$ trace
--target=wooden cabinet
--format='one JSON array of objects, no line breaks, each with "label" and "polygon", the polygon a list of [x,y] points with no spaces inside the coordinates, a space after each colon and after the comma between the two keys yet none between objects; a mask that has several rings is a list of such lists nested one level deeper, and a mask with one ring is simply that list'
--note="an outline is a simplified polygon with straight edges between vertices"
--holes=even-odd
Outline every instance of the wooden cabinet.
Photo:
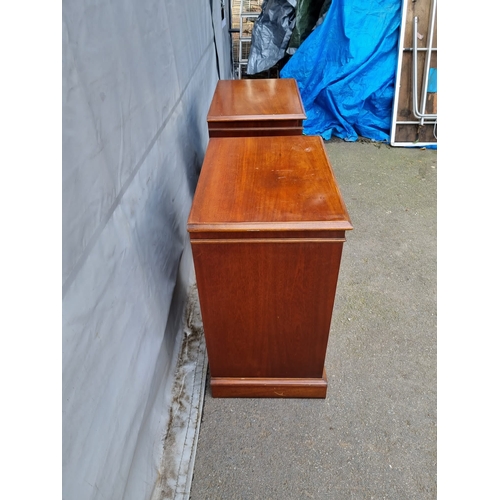
[{"label": "wooden cabinet", "polygon": [[270,135],[302,135],[303,131],[302,122],[306,117],[298,88],[295,79],[244,79],[242,80],[220,80],[217,84],[207,118],[209,137],[265,136]]},{"label": "wooden cabinet", "polygon": [[188,222],[210,368],[212,396],[217,397],[307,397],[322,398],[326,396],[327,383],[324,364],[345,232],[353,228],[320,137],[294,136],[266,137],[210,138]]}]

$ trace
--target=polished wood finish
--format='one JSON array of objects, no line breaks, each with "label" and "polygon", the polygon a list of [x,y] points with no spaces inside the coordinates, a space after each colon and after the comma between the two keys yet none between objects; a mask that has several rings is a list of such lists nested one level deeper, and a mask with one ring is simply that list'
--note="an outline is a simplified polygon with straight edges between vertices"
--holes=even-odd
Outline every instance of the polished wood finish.
[{"label": "polished wood finish", "polygon": [[304,230],[311,236],[314,231],[343,231],[353,229],[320,136],[300,136],[296,137],[270,137],[216,138],[210,140],[206,153],[188,222],[189,233],[204,233],[209,236],[216,232],[248,231],[253,230],[286,232]]},{"label": "polished wood finish", "polygon": [[320,242],[287,240],[264,242],[252,240],[230,243],[225,242],[208,244],[193,242],[192,247],[209,359],[211,376],[219,377],[318,378],[322,375],[342,248],[342,244],[326,239]]},{"label": "polished wood finish", "polygon": [[321,378],[302,379],[286,378],[237,378],[211,377],[211,388],[213,397],[276,398],[326,398],[327,386],[326,372],[324,370]]},{"label": "polished wood finish", "polygon": [[188,222],[212,381],[211,385],[213,397],[272,397],[277,391],[276,397],[326,397],[324,363],[345,233],[352,226],[320,137],[284,137],[213,138],[209,143]]},{"label": "polished wood finish", "polygon": [[306,116],[296,81],[292,79],[244,79],[240,80],[220,80],[217,84],[207,118],[209,137],[239,137],[277,135],[283,136],[290,135],[302,135],[303,131],[302,123]]}]

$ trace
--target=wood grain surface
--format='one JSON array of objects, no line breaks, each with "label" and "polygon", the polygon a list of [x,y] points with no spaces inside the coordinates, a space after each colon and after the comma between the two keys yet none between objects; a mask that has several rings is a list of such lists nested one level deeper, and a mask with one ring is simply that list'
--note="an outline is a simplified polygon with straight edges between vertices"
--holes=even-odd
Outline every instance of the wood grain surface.
[{"label": "wood grain surface", "polygon": [[217,84],[207,117],[208,122],[218,121],[270,119],[293,119],[304,120],[306,116],[296,81],[292,79],[244,79],[240,80],[220,80]]},{"label": "wood grain surface", "polygon": [[306,117],[303,105],[296,81],[292,79],[243,79],[241,80],[219,80],[214,93],[207,117],[207,121],[210,137],[253,136],[278,135],[302,135],[303,131],[302,122]]},{"label": "wood grain surface", "polygon": [[345,234],[352,226],[320,137],[251,137],[210,139],[188,222],[212,382],[213,397],[325,397],[327,385],[324,364]]},{"label": "wood grain surface", "polygon": [[332,169],[328,161],[321,137],[315,136],[294,137],[264,137],[212,138],[209,142],[188,221],[189,232],[253,230],[267,231],[276,230],[350,230],[352,226]]},{"label": "wood grain surface", "polygon": [[294,377],[317,378],[322,376],[342,250],[342,243],[331,242],[326,239],[321,242],[276,242],[192,244],[192,248],[211,373],[214,377]]},{"label": "wood grain surface", "polygon": [[233,397],[258,398],[325,398],[328,384],[325,371],[324,370],[322,378],[307,379],[281,378],[220,378],[211,377],[210,385],[213,397]]}]

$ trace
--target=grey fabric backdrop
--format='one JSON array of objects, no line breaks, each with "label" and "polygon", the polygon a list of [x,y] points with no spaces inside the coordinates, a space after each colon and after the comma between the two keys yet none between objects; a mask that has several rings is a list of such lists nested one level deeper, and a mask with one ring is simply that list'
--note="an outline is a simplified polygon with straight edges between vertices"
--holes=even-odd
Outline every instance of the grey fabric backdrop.
[{"label": "grey fabric backdrop", "polygon": [[63,148],[62,197],[63,368],[62,374],[63,418],[63,498],[68,500],[85,499],[150,499],[162,454],[162,439],[168,423],[172,381],[182,333],[183,311],[188,286],[194,279],[186,222],[207,142],[206,115],[218,77],[231,78],[230,51],[228,26],[222,27],[219,3],[211,12],[210,0],[182,2],[155,0],[63,0],[62,144]]}]

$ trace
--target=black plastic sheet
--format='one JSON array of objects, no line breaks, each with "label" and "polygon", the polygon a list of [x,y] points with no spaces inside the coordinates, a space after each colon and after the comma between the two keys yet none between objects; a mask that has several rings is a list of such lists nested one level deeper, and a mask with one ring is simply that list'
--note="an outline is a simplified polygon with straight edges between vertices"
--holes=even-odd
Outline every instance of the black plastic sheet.
[{"label": "black plastic sheet", "polygon": [[247,74],[250,75],[256,74],[271,68],[283,58],[291,37],[295,24],[296,15],[295,10],[297,4],[296,0],[264,0],[262,7],[262,12],[256,20],[252,32],[252,37],[247,68]]}]

